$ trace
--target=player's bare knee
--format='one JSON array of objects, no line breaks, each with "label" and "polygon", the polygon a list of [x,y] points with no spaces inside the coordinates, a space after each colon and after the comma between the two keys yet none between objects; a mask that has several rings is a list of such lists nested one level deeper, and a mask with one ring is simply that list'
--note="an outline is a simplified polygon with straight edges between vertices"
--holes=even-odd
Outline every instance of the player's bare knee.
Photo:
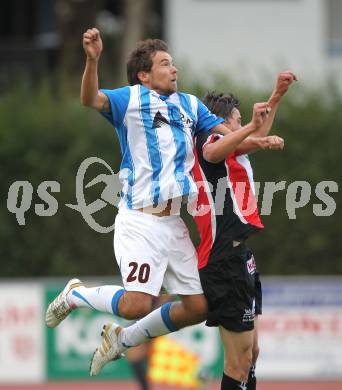
[{"label": "player's bare knee", "polygon": [[228,353],[224,363],[224,371],[231,377],[236,380],[246,382],[248,379],[249,372],[252,365],[252,346],[247,346],[243,349],[237,354],[230,354]]},{"label": "player's bare knee", "polygon": [[152,297],[147,294],[135,292],[127,292],[127,290],[120,300],[119,305],[119,315],[124,318],[130,320],[138,319],[143,317],[150,313],[152,309]]},{"label": "player's bare knee", "polygon": [[227,359],[225,362],[224,366],[224,370],[228,375],[234,379],[239,381],[246,382],[248,379],[250,368],[252,364],[252,354],[243,353],[239,356],[235,356],[237,357],[233,359]]}]

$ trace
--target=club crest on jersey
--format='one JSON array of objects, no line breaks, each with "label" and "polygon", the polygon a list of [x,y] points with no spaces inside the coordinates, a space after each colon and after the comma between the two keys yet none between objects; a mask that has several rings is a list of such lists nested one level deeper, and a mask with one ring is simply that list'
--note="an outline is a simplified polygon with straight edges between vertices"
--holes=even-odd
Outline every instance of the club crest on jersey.
[{"label": "club crest on jersey", "polygon": [[254,274],[256,270],[256,264],[253,254],[252,256],[247,262],[247,269],[250,274]]}]

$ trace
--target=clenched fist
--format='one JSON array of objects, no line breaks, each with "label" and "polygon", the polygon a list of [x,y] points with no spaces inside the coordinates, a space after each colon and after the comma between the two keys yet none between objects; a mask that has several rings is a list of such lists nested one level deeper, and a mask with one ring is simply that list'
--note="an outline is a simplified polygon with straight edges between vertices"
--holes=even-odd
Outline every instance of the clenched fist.
[{"label": "clenched fist", "polygon": [[270,111],[269,106],[268,108],[268,103],[264,102],[262,103],[255,103],[253,107],[253,109],[252,124],[255,126],[256,130],[260,128],[262,126],[266,119]]},{"label": "clenched fist", "polygon": [[277,79],[274,91],[274,95],[278,95],[280,97],[284,95],[287,91],[289,87],[293,82],[293,81],[297,81],[297,78],[295,74],[291,71],[286,71],[279,73]]},{"label": "clenched fist", "polygon": [[83,47],[88,59],[94,60],[98,60],[101,54],[103,47],[101,38],[100,33],[96,28],[91,28],[86,31],[83,35]]},{"label": "clenched fist", "polygon": [[278,150],[282,150],[284,147],[284,139],[275,135],[271,136],[269,136],[260,138],[260,147],[263,149]]}]

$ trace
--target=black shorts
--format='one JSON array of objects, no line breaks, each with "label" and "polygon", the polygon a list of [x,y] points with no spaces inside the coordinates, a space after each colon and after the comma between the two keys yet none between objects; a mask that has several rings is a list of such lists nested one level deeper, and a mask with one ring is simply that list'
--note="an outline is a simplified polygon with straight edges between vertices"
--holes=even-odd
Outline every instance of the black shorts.
[{"label": "black shorts", "polygon": [[260,279],[252,252],[243,243],[238,246],[231,249],[229,253],[223,257],[219,258],[210,258],[207,266],[199,270],[202,287],[209,304],[209,309],[206,326],[222,326],[228,330],[236,332],[248,331],[254,329],[254,320],[255,314],[261,314],[262,310],[262,292]]}]

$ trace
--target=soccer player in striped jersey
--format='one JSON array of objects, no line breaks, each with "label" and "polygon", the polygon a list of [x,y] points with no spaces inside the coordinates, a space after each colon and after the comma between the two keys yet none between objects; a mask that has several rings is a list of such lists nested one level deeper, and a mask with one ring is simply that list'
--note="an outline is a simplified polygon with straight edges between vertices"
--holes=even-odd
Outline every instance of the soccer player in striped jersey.
[{"label": "soccer player in striped jersey", "polygon": [[[119,358],[126,348],[137,345],[144,341],[202,321],[207,317],[207,303],[199,280],[196,251],[190,239],[188,230],[179,215],[180,202],[197,198],[197,188],[191,173],[194,162],[193,137],[206,131],[227,132],[222,119],[211,113],[197,97],[177,91],[177,71],[165,42],[151,39],[139,43],[128,59],[127,70],[129,86],[111,90],[107,89],[100,90],[98,86],[98,64],[102,49],[102,42],[99,31],[93,27],[83,35],[83,45],[87,59],[81,87],[81,103],[100,112],[115,128],[119,139],[122,156],[120,175],[123,186],[119,211],[115,221],[114,248],[124,286],[105,286],[86,288],[79,279],[72,279],[47,309],[46,322],[48,326],[55,327],[76,307],[90,307],[115,314],[128,319],[143,318],[130,327],[122,329],[116,324],[109,324],[104,327],[102,343],[93,356],[90,373],[95,376],[107,362]],[[261,102],[250,123],[237,131],[229,134],[225,137],[231,151],[247,137],[257,130],[262,123],[267,104]],[[153,297],[159,295],[162,284],[169,294],[178,294],[181,302],[167,303],[150,313]]]},{"label": "soccer player in striped jersey", "polygon": [[[221,337],[225,352],[225,361],[221,389],[226,390],[242,389],[255,390],[256,386],[255,368],[258,352],[257,315],[261,314],[262,296],[260,278],[253,255],[244,242],[250,235],[264,228],[259,217],[256,200],[252,168],[247,154],[262,149],[283,150],[284,140],[276,136],[268,136],[280,100],[290,85],[296,78],[292,72],[287,71],[279,74],[274,92],[268,102],[269,114],[262,127],[243,144],[239,145],[234,152],[225,149],[225,136],[210,132],[198,134],[195,143],[196,162],[193,171],[199,190],[196,220],[201,239],[199,247],[197,248],[201,283],[209,305],[207,326],[219,326]],[[224,119],[230,130],[237,131],[241,128],[241,118],[238,101],[233,95],[212,92],[204,98],[204,102],[211,111]]]}]

